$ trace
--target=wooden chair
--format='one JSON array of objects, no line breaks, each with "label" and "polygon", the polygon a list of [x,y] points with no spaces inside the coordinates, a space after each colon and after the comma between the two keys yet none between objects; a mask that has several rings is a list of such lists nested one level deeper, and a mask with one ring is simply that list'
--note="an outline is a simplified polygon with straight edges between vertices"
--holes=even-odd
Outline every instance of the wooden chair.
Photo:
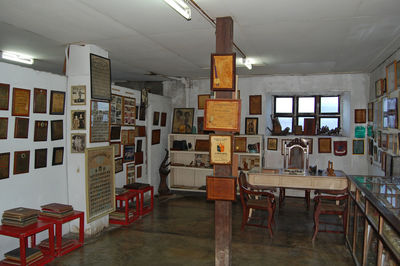
[{"label": "wooden chair", "polygon": [[[268,190],[271,188],[257,186],[253,186],[247,182],[246,175],[242,172],[240,172],[239,179],[240,196],[243,209],[243,214],[242,221],[241,230],[244,230],[244,225],[268,228],[271,238],[273,235],[272,228],[272,224],[274,224],[274,215],[276,204],[274,195],[266,190]],[[249,214],[251,209],[258,210],[263,210],[268,212],[268,223],[265,227],[262,222],[258,224],[249,223],[250,218]]]},{"label": "wooden chair", "polygon": [[[347,188],[343,190],[325,190],[315,191],[316,196],[314,198],[315,203],[314,208],[314,231],[312,239],[313,243],[318,232],[345,233],[347,220],[347,203],[348,195]],[[342,224],[324,222],[320,221],[320,215],[337,215],[342,217]],[[319,223],[339,226],[343,226],[343,230],[319,230]]]}]

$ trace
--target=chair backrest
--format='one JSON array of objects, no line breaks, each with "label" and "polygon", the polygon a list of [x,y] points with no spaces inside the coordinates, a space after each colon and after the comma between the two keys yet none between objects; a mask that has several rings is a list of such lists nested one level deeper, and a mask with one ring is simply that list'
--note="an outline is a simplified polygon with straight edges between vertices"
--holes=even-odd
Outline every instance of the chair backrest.
[{"label": "chair backrest", "polygon": [[248,183],[247,180],[246,175],[245,173],[241,171],[239,175],[238,182],[239,180],[240,197],[241,197],[242,203],[246,203],[242,201],[246,201],[248,200],[248,194],[245,192],[248,190],[247,183]]},{"label": "chair backrest", "polygon": [[308,143],[304,140],[299,138],[295,138],[288,143],[284,143],[284,163],[283,168],[286,169],[295,169],[300,170],[304,172],[308,169],[309,163],[309,148]]}]

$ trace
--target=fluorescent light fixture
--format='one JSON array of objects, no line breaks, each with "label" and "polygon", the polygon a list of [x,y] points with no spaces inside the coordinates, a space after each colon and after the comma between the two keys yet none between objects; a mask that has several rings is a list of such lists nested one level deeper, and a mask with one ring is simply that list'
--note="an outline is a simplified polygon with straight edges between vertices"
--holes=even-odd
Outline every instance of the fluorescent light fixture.
[{"label": "fluorescent light fixture", "polygon": [[7,51],[3,51],[2,54],[2,58],[5,59],[22,63],[29,64],[33,64],[34,60],[33,57],[28,55],[15,52]]},{"label": "fluorescent light fixture", "polygon": [[191,10],[189,6],[185,0],[163,0],[187,20],[191,20]]},{"label": "fluorescent light fixture", "polygon": [[242,62],[250,71],[252,68],[252,60],[251,60],[247,58],[242,58]]}]

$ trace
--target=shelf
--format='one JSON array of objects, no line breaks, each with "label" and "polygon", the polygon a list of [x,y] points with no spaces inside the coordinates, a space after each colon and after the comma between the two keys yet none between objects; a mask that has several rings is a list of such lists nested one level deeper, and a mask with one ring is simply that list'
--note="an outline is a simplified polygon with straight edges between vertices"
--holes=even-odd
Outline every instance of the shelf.
[{"label": "shelf", "polygon": [[171,186],[171,190],[182,191],[200,192],[206,192],[206,190],[204,189],[200,189],[200,187],[184,186]]},{"label": "shelf", "polygon": [[174,150],[170,150],[170,153],[179,153],[186,154],[184,153],[189,154],[209,154],[209,151],[188,151]]},{"label": "shelf", "polygon": [[196,170],[211,171],[214,169],[212,168],[206,168],[196,167],[180,166],[172,166],[171,164],[170,168],[177,169],[189,169]]},{"label": "shelf", "polygon": [[260,152],[256,153],[252,153],[242,152],[234,152],[234,154],[243,155],[256,156],[260,156]]}]

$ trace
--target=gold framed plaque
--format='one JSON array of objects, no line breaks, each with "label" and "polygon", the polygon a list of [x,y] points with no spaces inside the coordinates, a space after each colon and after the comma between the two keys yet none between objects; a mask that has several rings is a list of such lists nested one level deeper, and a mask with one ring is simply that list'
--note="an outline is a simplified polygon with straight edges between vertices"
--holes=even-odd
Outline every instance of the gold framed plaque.
[{"label": "gold framed plaque", "polygon": [[397,76],[396,78],[397,73],[396,69],[397,65],[397,61],[395,60],[386,66],[386,76],[387,92],[388,94],[393,91],[397,89]]},{"label": "gold framed plaque", "polygon": [[58,140],[63,139],[63,120],[55,120],[51,121],[51,140]]},{"label": "gold framed plaque", "polygon": [[8,118],[6,117],[0,117],[0,139],[7,139],[8,133]]},{"label": "gold framed plaque", "polygon": [[249,114],[252,115],[261,115],[262,113],[262,95],[250,95],[249,98]]},{"label": "gold framed plaque", "polygon": [[46,89],[34,88],[34,92],[33,109],[33,113],[46,113],[47,111],[47,91]]},{"label": "gold framed plaque", "polygon": [[28,138],[29,122],[29,118],[25,118],[17,117],[16,116],[15,121],[14,138]]},{"label": "gold framed plaque", "polygon": [[84,85],[79,85],[75,86],[71,86],[71,105],[86,105],[86,86]]},{"label": "gold framed plaque", "polygon": [[50,102],[50,114],[55,115],[64,115],[65,99],[65,92],[59,91],[51,91]]},{"label": "gold framed plaque", "polygon": [[230,135],[211,135],[209,136],[210,142],[210,164],[217,165],[230,165],[232,162],[232,136]]},{"label": "gold framed plaque", "polygon": [[91,53],[90,56],[90,68],[91,90],[91,99],[105,100],[110,101],[111,99],[111,66],[110,59],[96,55]]},{"label": "gold framed plaque", "polygon": [[236,76],[236,53],[230,53],[228,54],[211,54],[211,90],[216,91],[234,91],[236,87],[235,88]]},{"label": "gold framed plaque", "polygon": [[204,114],[204,130],[211,131],[209,130],[223,131],[236,132],[240,132],[241,101],[242,100],[224,99],[210,99],[206,100],[206,104]]},{"label": "gold framed plaque", "polygon": [[8,152],[6,153],[0,153],[0,179],[4,179],[9,178],[10,160],[10,153]]},{"label": "gold framed plaque", "polygon": [[13,88],[12,110],[12,115],[15,116],[29,116],[30,104],[30,90],[17,88]]},{"label": "gold framed plaque", "polygon": [[63,163],[64,151],[64,147],[54,147],[53,150],[52,165],[62,165]]},{"label": "gold framed plaque", "polygon": [[34,132],[34,141],[47,141],[48,127],[48,121],[41,121],[37,120],[35,121]]},{"label": "gold framed plaque", "polygon": [[8,84],[0,83],[0,110],[8,110],[9,108],[9,97],[10,85]]},{"label": "gold framed plaque", "polygon": [[30,152],[29,150],[25,151],[15,151],[14,154],[14,167],[13,171],[14,175],[19,174],[27,173],[29,172]]},{"label": "gold framed plaque", "polygon": [[90,143],[97,142],[109,142],[109,122],[110,104],[107,102],[99,101],[95,100],[91,100],[91,104],[90,127]]},{"label": "gold framed plaque", "polygon": [[130,163],[126,165],[126,178],[127,184],[134,183],[135,181],[135,163]]},{"label": "gold framed plaque", "polygon": [[199,110],[203,110],[205,107],[205,101],[208,99],[210,99],[210,95],[208,94],[200,94],[202,95],[198,95],[198,108]]}]

